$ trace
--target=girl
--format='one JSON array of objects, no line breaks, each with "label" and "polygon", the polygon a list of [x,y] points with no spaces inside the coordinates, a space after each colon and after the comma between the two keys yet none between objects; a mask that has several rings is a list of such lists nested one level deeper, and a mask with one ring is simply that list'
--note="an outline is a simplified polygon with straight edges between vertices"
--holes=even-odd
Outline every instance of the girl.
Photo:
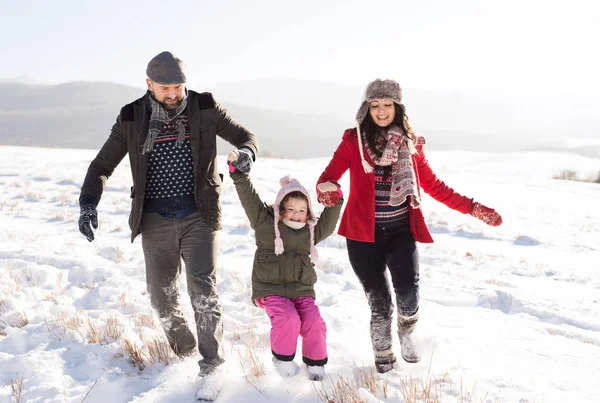
[{"label": "girl", "polygon": [[241,202],[255,235],[257,248],[255,254],[252,273],[252,299],[255,305],[265,310],[271,321],[270,339],[274,365],[282,376],[294,376],[298,371],[298,365],[294,363],[298,336],[302,336],[302,358],[307,367],[309,380],[320,381],[324,376],[324,366],[328,360],[326,346],[326,326],[315,303],[314,285],[317,280],[314,263],[318,256],[315,245],[332,234],[335,229],[343,201],[337,185],[323,182],[321,189],[326,192],[334,192],[339,200],[325,208],[318,221],[313,212],[308,192],[297,180],[287,176],[280,180],[281,188],[273,205],[269,206],[262,202],[254,188],[249,176],[236,170],[231,163],[237,159],[237,152],[231,152],[228,158],[230,174]]},{"label": "girl", "polygon": [[341,143],[317,183],[318,200],[327,207],[337,201],[337,191],[323,191],[320,185],[326,182],[335,184],[346,171],[350,169],[350,197],[339,227],[339,234],[347,238],[347,247],[350,263],[364,289],[371,311],[371,338],[377,372],[384,373],[395,367],[396,359],[392,349],[391,329],[393,309],[390,287],[385,276],[386,267],[390,272],[398,311],[397,324],[403,360],[416,363],[420,358],[411,336],[418,319],[419,297],[419,257],[415,242],[434,242],[426,226],[421,207],[421,189],[450,208],[475,217],[492,226],[501,225],[502,219],[494,210],[457,193],[437,177],[429,165],[423,151],[425,139],[414,134],[406,115],[400,85],[392,80],[376,80],[368,84],[362,103],[356,115],[357,128],[345,130]]}]

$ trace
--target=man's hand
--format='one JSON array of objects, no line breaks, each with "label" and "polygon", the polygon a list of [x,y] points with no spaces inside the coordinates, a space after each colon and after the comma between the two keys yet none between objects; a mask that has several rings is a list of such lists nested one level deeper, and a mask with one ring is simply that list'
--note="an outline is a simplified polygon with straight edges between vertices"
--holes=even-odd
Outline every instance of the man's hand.
[{"label": "man's hand", "polygon": [[247,175],[250,171],[252,166],[253,161],[253,157],[252,152],[244,148],[242,148],[237,150],[230,153],[228,157],[229,171],[232,173],[236,171]]},{"label": "man's hand", "polygon": [[83,204],[80,209],[80,215],[78,223],[79,229],[82,234],[86,237],[89,242],[92,242],[94,239],[94,234],[92,228],[97,229],[98,227],[97,213],[96,206],[92,204]]}]

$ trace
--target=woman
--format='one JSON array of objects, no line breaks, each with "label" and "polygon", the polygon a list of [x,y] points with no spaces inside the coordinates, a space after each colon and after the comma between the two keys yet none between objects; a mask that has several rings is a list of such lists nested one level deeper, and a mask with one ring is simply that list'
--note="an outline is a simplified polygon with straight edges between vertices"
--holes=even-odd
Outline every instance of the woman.
[{"label": "woman", "polygon": [[416,242],[431,243],[433,239],[428,231],[420,205],[421,188],[436,200],[455,210],[471,215],[493,226],[501,225],[502,219],[494,210],[457,193],[437,177],[430,167],[423,152],[424,138],[415,135],[409,123],[402,100],[401,88],[396,81],[378,79],[368,84],[356,117],[357,127],[346,131],[329,164],[317,182],[318,201],[327,206],[335,204],[339,196],[338,188],[332,191],[320,191],[324,182],[333,182],[339,187],[338,181],[346,171],[350,169],[350,196],[337,233],[347,238],[347,247],[350,263],[364,289],[371,311],[371,336],[377,372],[385,373],[397,365],[392,348],[391,330],[393,309],[390,288],[385,276],[386,267],[390,271],[398,312],[398,330],[403,360],[416,363],[420,358],[411,336],[418,319],[419,297],[419,262]]}]

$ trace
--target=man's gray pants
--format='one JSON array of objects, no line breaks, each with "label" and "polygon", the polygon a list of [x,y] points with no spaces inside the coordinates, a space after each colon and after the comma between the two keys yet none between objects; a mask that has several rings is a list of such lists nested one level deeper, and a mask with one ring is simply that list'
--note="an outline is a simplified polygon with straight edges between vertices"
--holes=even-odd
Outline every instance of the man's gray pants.
[{"label": "man's gray pants", "polygon": [[156,213],[144,213],[141,226],[142,244],[146,266],[146,279],[152,305],[158,314],[170,345],[178,356],[186,356],[194,353],[196,342],[194,336],[184,318],[179,301],[179,277],[181,273],[181,259],[185,263],[188,293],[190,297],[195,317],[199,351],[205,364],[218,365],[223,361],[219,355],[219,348],[223,334],[222,309],[216,290],[216,260],[218,245],[217,233],[209,228],[201,218],[200,212],[185,217],[168,219]]}]

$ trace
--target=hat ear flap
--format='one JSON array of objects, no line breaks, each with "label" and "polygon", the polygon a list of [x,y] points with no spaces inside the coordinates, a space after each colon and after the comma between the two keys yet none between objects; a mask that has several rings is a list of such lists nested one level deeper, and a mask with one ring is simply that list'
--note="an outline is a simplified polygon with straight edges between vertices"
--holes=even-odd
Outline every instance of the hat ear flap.
[{"label": "hat ear flap", "polygon": [[365,100],[361,105],[356,115],[356,119],[355,119],[359,125],[363,122],[367,115],[369,105]]}]

